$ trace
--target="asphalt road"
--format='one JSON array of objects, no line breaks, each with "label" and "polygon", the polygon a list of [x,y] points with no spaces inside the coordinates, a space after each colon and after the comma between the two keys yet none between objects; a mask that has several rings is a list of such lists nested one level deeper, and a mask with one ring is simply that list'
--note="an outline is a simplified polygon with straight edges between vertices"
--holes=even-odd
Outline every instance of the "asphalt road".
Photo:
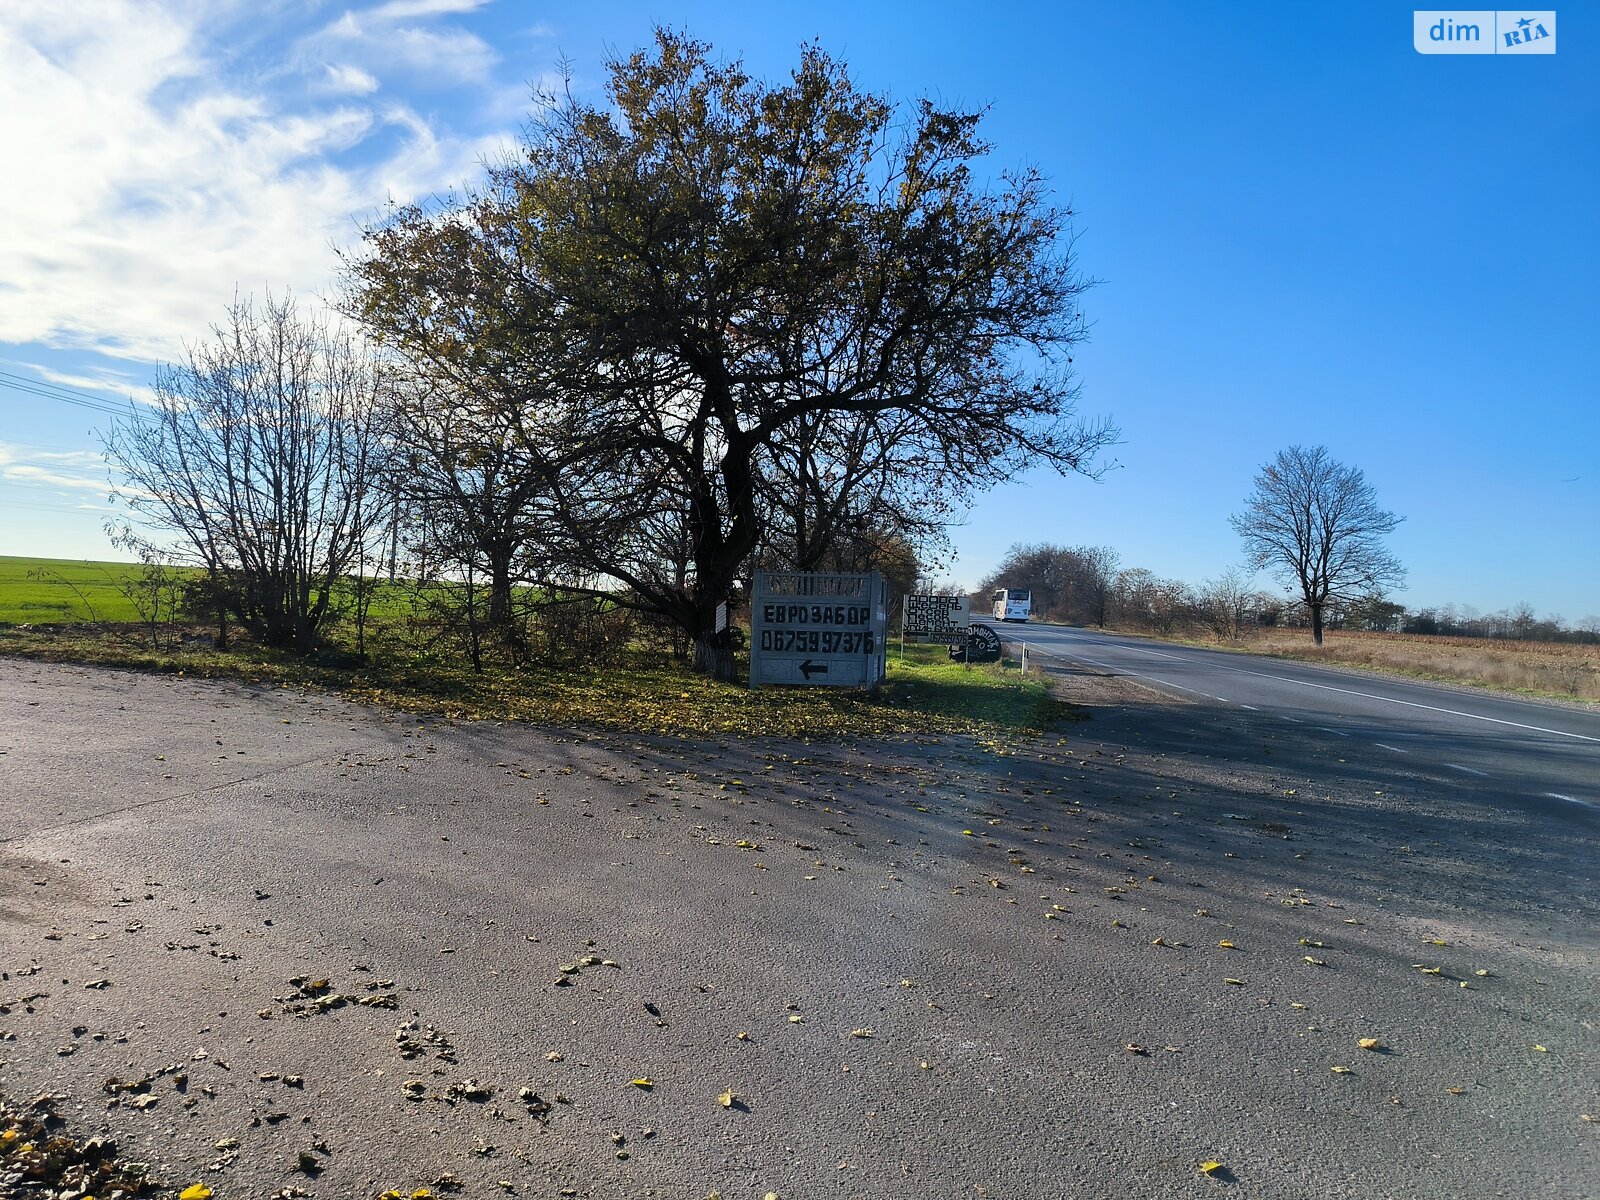
[{"label": "asphalt road", "polygon": [[1355,741],[1354,722],[1290,723],[1271,713],[1149,693],[1095,671],[1063,669],[1059,682],[1089,716],[1048,736],[832,744],[686,743],[409,716],[315,694],[0,660],[0,1092],[23,1101],[45,1093],[79,1135],[105,1134],[175,1188],[204,1180],[217,1198],[412,1196],[567,1198],[939,1198],[1590,1199],[1600,1194],[1600,971],[1597,813],[1508,801],[1475,776],[1405,768]]},{"label": "asphalt road", "polygon": [[1554,821],[1578,821],[1591,829],[1585,811],[1600,811],[1600,712],[1314,666],[1293,661],[1204,649],[1061,626],[1016,623],[995,626],[1006,639],[1183,696],[1196,703],[1256,714],[1262,729],[1282,737],[1321,733],[1348,740],[1350,752],[1370,755],[1410,774],[1424,772],[1443,782],[1485,793]]}]

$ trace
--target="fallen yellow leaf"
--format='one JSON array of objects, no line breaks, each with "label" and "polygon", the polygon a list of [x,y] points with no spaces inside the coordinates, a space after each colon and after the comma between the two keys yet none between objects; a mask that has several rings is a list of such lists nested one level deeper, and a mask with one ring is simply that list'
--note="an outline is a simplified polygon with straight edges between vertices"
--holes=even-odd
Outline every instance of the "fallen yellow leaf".
[{"label": "fallen yellow leaf", "polygon": [[195,1183],[184,1189],[179,1194],[179,1200],[209,1200],[213,1193],[211,1189],[203,1183]]},{"label": "fallen yellow leaf", "polygon": [[1230,939],[1222,939],[1217,942],[1218,948],[1233,949],[1238,949]]},{"label": "fallen yellow leaf", "polygon": [[737,1096],[729,1089],[718,1095],[718,1101],[721,1106],[725,1108],[732,1108],[735,1102]]},{"label": "fallen yellow leaf", "polygon": [[1226,984],[1237,986],[1245,986],[1245,981],[1231,977],[1224,980]]},{"label": "fallen yellow leaf", "polygon": [[1351,1073],[1351,1068],[1344,1066],[1334,1066],[1330,1068],[1332,1072],[1338,1074],[1342,1074]]},{"label": "fallen yellow leaf", "polygon": [[1224,1164],[1217,1161],[1205,1161],[1200,1164],[1198,1169],[1204,1174],[1211,1175],[1222,1169]]},{"label": "fallen yellow leaf", "polygon": [[1533,1047],[1534,1050],[1541,1053],[1548,1053],[1547,1049],[1544,1045],[1535,1044]]},{"label": "fallen yellow leaf", "polygon": [[640,1077],[630,1081],[632,1086],[647,1090],[653,1088],[653,1080],[647,1077]]},{"label": "fallen yellow leaf", "polygon": [[1359,1039],[1357,1045],[1364,1050],[1378,1050],[1380,1047],[1379,1039],[1368,1037]]}]

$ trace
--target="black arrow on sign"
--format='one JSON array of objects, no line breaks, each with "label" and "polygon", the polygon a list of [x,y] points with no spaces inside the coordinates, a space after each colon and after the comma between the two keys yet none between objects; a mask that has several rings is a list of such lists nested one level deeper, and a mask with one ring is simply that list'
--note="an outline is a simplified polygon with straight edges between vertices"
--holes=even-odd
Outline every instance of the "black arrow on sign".
[{"label": "black arrow on sign", "polygon": [[809,681],[813,674],[827,674],[829,670],[828,664],[814,664],[809,658],[801,662],[799,669],[804,676]]}]

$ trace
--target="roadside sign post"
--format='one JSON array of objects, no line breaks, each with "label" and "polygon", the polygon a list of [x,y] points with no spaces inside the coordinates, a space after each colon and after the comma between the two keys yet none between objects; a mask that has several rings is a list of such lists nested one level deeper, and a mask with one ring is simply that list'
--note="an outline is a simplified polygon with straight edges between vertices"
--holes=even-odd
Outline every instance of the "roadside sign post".
[{"label": "roadside sign post", "polygon": [[929,594],[905,596],[902,609],[902,651],[908,634],[923,641],[954,645],[964,642],[968,635],[971,614],[967,597]]},{"label": "roadside sign post", "polygon": [[876,687],[886,676],[887,587],[880,573],[755,572],[751,594],[750,688],[771,685],[853,687]]}]

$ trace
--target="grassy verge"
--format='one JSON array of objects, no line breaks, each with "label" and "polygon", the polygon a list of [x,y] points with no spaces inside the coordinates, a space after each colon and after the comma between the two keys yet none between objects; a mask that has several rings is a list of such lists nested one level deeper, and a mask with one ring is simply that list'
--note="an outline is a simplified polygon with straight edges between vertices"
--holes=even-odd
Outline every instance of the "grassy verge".
[{"label": "grassy verge", "polygon": [[950,663],[942,646],[915,646],[891,651],[888,684],[871,694],[844,690],[768,688],[755,691],[693,675],[657,653],[633,652],[604,667],[493,669],[478,675],[450,661],[392,658],[355,667],[330,662],[318,663],[248,647],[221,653],[200,642],[181,649],[155,651],[132,630],[78,628],[21,630],[0,628],[0,654],[270,684],[312,686],[401,709],[459,718],[522,721],[560,726],[585,726],[680,737],[751,736],[822,738],[969,733],[983,737],[1044,731],[1081,714],[1052,697],[1043,680],[1023,678],[999,665],[970,667]]}]

